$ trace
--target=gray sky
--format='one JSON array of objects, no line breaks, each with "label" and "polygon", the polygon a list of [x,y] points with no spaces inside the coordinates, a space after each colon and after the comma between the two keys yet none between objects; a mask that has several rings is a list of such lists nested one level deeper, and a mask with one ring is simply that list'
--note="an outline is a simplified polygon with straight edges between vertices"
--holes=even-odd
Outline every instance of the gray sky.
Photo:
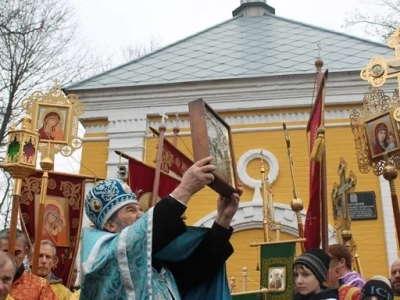
[{"label": "gray sky", "polygon": [[[164,46],[211,27],[232,17],[232,11],[240,5],[240,0],[106,0],[69,0],[76,8],[80,26],[80,34],[85,43],[99,54],[118,52],[123,45],[132,44],[147,44],[154,39]],[[361,28],[355,28],[348,32],[342,28],[346,12],[354,11],[360,4],[362,0],[266,0],[268,4],[276,9],[276,15],[336,31],[340,31],[366,38],[373,39],[366,36]],[[81,151],[77,151],[71,158],[66,159],[57,154],[55,170],[79,173],[79,166],[76,162],[80,160]],[[362,9],[372,11],[367,6]],[[321,40],[323,56],[323,41]],[[84,134],[82,129],[79,134]]]},{"label": "gray sky", "polygon": [[[101,53],[118,51],[125,44],[147,44],[153,37],[164,46],[174,42],[226,20],[232,17],[232,11],[240,5],[240,0],[110,0],[70,0],[77,9],[77,16],[80,22],[82,35],[89,44]],[[268,4],[276,9],[276,15],[337,31],[345,31],[342,27],[346,12],[353,11],[362,4],[361,0],[266,0]],[[354,35],[365,37],[361,29],[352,29],[350,33]],[[364,4],[363,9],[368,9]]]}]

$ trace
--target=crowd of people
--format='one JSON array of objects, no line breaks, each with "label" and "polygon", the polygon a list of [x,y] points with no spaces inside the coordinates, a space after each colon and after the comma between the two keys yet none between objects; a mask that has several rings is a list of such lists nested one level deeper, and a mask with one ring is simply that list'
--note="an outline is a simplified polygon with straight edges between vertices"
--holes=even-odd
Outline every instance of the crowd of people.
[{"label": "crowd of people", "polygon": [[395,300],[400,294],[400,259],[395,260],[391,266],[389,278],[385,276],[379,275],[374,276],[367,280],[363,278],[360,274],[352,270],[352,256],[348,247],[340,244],[329,245],[329,254],[318,248],[308,250],[295,259],[293,266],[293,272],[295,288],[294,300]]},{"label": "crowd of people", "polygon": [[[34,244],[29,250],[28,243],[26,237],[21,230],[17,230],[14,255],[8,252],[8,247],[10,238],[10,230],[7,228],[0,231],[0,300],[40,300],[64,300],[73,299],[77,296],[73,293],[74,285],[68,288],[63,285],[60,279],[55,276],[52,272],[53,266],[57,262],[56,249],[52,242],[45,240],[41,241],[39,256],[39,263],[37,275],[33,275],[30,271],[32,264]],[[74,268],[71,283],[76,281],[77,268]],[[27,258],[30,266],[27,268],[24,263],[24,258]]]},{"label": "crowd of people", "polygon": [[[24,265],[24,258],[32,267],[34,246],[29,250],[27,240],[24,234],[18,230],[16,237],[10,237],[10,229],[0,230],[0,300],[33,300],[76,299],[87,300],[136,299],[189,300],[193,299],[216,300],[224,300],[231,299],[225,268],[225,261],[233,254],[233,248],[230,242],[232,231],[231,223],[239,205],[241,188],[229,198],[218,197],[214,224],[209,228],[186,227],[182,217],[192,196],[214,180],[212,173],[215,169],[210,157],[197,162],[185,172],[180,184],[171,194],[157,202],[155,206],[144,213],[141,209],[136,197],[127,184],[117,179],[108,179],[98,184],[88,192],[84,202],[85,213],[94,225],[82,231],[82,274],[80,282],[81,288],[76,290],[74,286],[67,287],[51,272],[57,260],[55,245],[47,240],[41,240],[37,275],[33,275]],[[345,246],[337,244],[329,246],[329,254],[318,248],[308,250],[297,257],[293,262],[294,300],[365,300],[369,299],[392,300],[400,293],[400,259],[392,262],[390,278],[378,275],[366,280],[359,274],[352,270],[352,256],[350,250]],[[15,238],[15,253],[7,253],[10,238]],[[76,270],[74,270],[72,284],[76,281]]]}]

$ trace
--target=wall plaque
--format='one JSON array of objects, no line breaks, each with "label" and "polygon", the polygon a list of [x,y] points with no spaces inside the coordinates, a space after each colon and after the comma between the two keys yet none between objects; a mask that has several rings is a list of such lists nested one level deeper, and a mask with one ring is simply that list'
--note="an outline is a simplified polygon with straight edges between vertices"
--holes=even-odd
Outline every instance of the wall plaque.
[{"label": "wall plaque", "polygon": [[[349,193],[347,198],[348,204],[349,215],[352,221],[357,220],[364,220],[377,219],[377,213],[375,191],[368,191],[366,192],[359,192]],[[334,209],[334,213],[335,219],[337,216],[337,211],[338,210]]]}]

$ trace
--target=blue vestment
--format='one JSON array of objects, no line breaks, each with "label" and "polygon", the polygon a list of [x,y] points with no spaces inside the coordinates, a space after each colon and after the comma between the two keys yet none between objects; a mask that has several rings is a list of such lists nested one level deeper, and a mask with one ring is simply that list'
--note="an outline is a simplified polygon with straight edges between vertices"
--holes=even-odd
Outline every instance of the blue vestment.
[{"label": "blue vestment", "polygon": [[[226,300],[231,298],[225,272],[225,267],[221,269],[217,276],[212,281],[202,284],[181,297],[178,292],[175,281],[169,270],[163,268],[159,273],[152,266],[152,237],[153,209],[150,209],[139,219],[133,224],[127,227],[119,234],[110,233],[92,228],[84,228],[82,235],[82,266],[83,274],[81,300],[107,300],[112,299],[131,300],[164,300],[171,299],[171,293],[175,300],[199,300],[210,299]],[[202,228],[188,227],[188,231],[177,238],[157,254],[157,258],[166,261],[173,261],[182,260],[189,256],[199,244],[208,229]]]}]

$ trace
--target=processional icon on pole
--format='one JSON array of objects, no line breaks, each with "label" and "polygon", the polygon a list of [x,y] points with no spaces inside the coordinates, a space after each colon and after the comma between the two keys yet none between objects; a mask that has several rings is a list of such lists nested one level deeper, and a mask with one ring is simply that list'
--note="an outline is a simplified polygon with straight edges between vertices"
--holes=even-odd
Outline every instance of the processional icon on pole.
[{"label": "processional icon on pole", "polygon": [[360,110],[353,110],[350,115],[350,123],[354,138],[359,169],[361,173],[367,173],[372,169],[375,175],[382,175],[389,183],[390,188],[392,205],[397,233],[397,240],[400,246],[400,214],[397,194],[395,187],[395,180],[397,177],[400,166],[400,141],[399,137],[400,121],[400,106],[399,89],[395,90],[392,97],[387,96],[379,87],[383,86],[387,79],[393,78],[397,78],[399,88],[400,86],[400,26],[388,40],[388,46],[395,49],[395,57],[391,59],[386,59],[380,56],[373,57],[367,67],[361,71],[361,78],[368,81],[372,86],[368,93],[364,94],[363,105]]},{"label": "processional icon on pole", "polygon": [[[79,116],[86,111],[86,106],[74,95],[65,96],[56,79],[55,85],[46,94],[39,91],[35,92],[28,98],[22,101],[22,106],[26,113],[22,120],[21,129],[11,126],[6,157],[4,163],[1,167],[11,174],[14,180],[13,204],[10,231],[9,252],[13,254],[15,247],[15,239],[18,223],[18,215],[20,215],[22,228],[27,233],[29,242],[34,244],[32,268],[32,273],[37,274],[39,262],[40,242],[44,239],[48,239],[57,247],[63,247],[56,251],[58,259],[63,258],[59,265],[55,264],[54,268],[58,270],[56,275],[62,278],[66,286],[69,279],[77,251],[77,246],[79,242],[85,181],[89,177],[79,175],[53,172],[55,154],[60,153],[65,157],[71,156],[73,152],[82,146],[82,141],[78,136]],[[39,150],[41,154],[40,170],[36,170],[36,161]],[[46,219],[50,221],[56,220],[49,228]],[[53,214],[46,218],[48,212]]]}]

